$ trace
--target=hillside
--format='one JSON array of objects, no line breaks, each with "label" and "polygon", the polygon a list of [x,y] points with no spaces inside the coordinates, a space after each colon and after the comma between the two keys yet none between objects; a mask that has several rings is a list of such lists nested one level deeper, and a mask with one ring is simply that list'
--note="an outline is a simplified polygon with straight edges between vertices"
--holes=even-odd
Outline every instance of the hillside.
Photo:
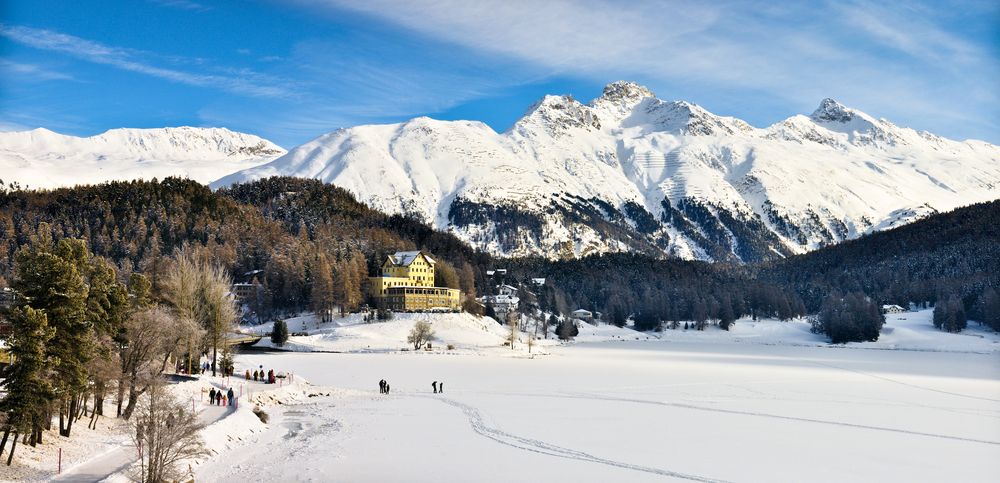
[{"label": "hillside", "polygon": [[797,115],[762,129],[737,119],[719,116],[688,102],[659,100],[646,88],[630,82],[609,83],[602,95],[585,105],[569,96],[545,96],[506,132],[497,133],[480,121],[439,121],[423,117],[398,124],[357,126],[332,132],[298,147],[270,163],[235,173],[212,184],[216,187],[278,175],[319,179],[351,191],[359,200],[387,213],[410,215],[494,255],[566,258],[621,251],[698,260],[752,262],[781,258],[906,223],[934,213],[1000,197],[1000,147],[977,141],[958,142],[904,128],[826,98],[810,116]]},{"label": "hillside", "polygon": [[164,178],[171,176],[191,178],[204,184],[231,172],[263,164],[285,153],[284,149],[262,138],[221,128],[178,127],[155,129],[115,129],[90,137],[68,136],[40,128],[30,131],[0,133],[0,180],[33,188],[52,188],[117,180]]}]

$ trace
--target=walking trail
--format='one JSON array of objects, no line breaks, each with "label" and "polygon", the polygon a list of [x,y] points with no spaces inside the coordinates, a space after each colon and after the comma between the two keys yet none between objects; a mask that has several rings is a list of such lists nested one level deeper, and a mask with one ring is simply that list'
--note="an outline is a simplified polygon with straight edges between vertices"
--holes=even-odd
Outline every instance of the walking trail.
[{"label": "walking trail", "polygon": [[[130,444],[121,446],[71,468],[51,481],[60,482],[97,482],[102,481],[124,470],[138,460],[138,457],[135,446]],[[224,418],[235,411],[235,407],[205,406],[199,414],[199,423],[206,426]]]}]

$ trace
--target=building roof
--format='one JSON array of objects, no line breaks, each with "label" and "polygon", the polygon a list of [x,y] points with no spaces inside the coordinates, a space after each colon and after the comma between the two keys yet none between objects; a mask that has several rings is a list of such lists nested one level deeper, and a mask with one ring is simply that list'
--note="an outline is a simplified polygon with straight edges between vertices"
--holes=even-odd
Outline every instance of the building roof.
[{"label": "building roof", "polygon": [[[400,251],[389,257],[394,265],[408,266],[423,253],[419,251]],[[424,254],[424,258],[432,265],[436,263],[432,258]]]},{"label": "building roof", "polygon": [[577,315],[592,315],[592,312],[584,309],[578,309],[574,311],[573,310],[572,314]]}]

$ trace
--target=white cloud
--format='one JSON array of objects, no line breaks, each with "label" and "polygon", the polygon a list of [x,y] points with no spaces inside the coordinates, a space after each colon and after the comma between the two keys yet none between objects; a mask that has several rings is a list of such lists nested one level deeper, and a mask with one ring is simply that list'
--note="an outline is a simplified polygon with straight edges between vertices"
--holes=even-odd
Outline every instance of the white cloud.
[{"label": "white cloud", "polygon": [[71,80],[72,76],[56,71],[52,70],[36,64],[20,63],[11,61],[4,59],[0,59],[0,71],[5,77],[14,76],[23,76],[35,81],[60,80]]},{"label": "white cloud", "polygon": [[[793,106],[815,105],[822,97],[837,96],[903,122],[916,118],[926,128],[934,127],[931,116],[957,116],[978,112],[982,129],[996,121],[996,99],[986,112],[981,104],[1000,70],[998,59],[987,50],[934,24],[939,6],[916,4],[886,6],[880,3],[712,2],[613,1],[449,0],[299,0],[299,4],[313,9],[350,10],[438,39],[500,57],[528,63],[547,75],[576,75],[604,81],[635,77],[657,90],[662,85],[682,92],[659,92],[666,97],[716,90],[720,95],[757,93]],[[979,101],[956,100],[970,92],[979,94]],[[889,48],[889,53],[872,48],[879,45]]]},{"label": "white cloud", "polygon": [[193,11],[209,11],[211,8],[202,4],[188,0],[150,0],[154,3],[162,6]]},{"label": "white cloud", "polygon": [[97,42],[50,30],[16,26],[0,25],[0,35],[15,41],[38,49],[63,53],[90,62],[112,66],[124,70],[143,74],[175,82],[189,85],[214,88],[248,96],[268,98],[288,98],[294,95],[286,86],[284,82],[246,70],[240,70],[231,75],[197,73],[171,68],[156,66],[141,58],[151,55],[140,51],[110,46]]}]

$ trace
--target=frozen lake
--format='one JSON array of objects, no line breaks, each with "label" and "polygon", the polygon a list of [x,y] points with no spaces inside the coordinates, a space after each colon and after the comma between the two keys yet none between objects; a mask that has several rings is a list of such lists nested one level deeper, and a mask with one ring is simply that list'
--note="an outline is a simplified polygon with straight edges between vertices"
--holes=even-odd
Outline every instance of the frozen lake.
[{"label": "frozen lake", "polygon": [[[316,384],[354,390],[273,411],[271,429],[253,443],[232,451],[199,468],[199,478],[212,481],[234,476],[247,481],[660,481],[675,479],[714,481],[995,481],[1000,472],[1000,363],[997,353],[964,353],[656,341],[581,344],[553,349],[553,354],[532,359],[496,356],[407,353],[357,354],[284,353],[240,355],[240,363],[293,371]],[[433,380],[445,381],[445,395],[430,394]],[[378,379],[389,380],[392,395],[378,394]]]}]

